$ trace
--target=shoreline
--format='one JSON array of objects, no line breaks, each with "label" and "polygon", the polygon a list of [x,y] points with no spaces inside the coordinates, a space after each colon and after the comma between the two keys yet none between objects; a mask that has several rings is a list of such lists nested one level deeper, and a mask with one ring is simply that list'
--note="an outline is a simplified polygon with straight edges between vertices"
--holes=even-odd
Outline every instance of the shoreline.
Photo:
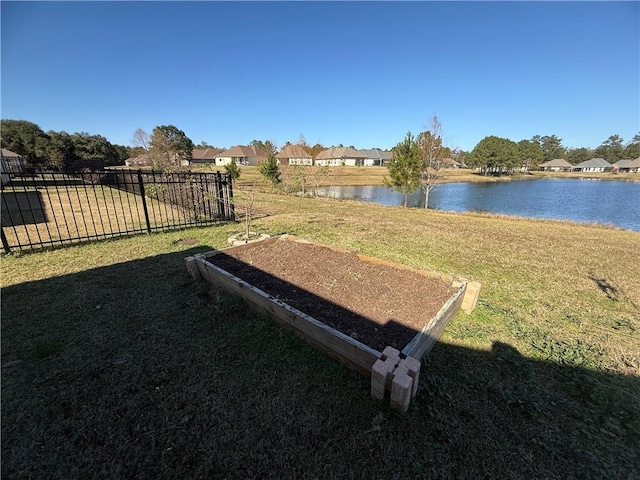
[{"label": "shoreline", "polygon": [[[469,169],[453,169],[442,172],[442,177],[438,183],[459,183],[506,182],[523,179],[556,178],[590,179],[640,182],[640,173],[624,173],[614,174],[609,172],[597,173],[569,172],[548,172],[538,171],[501,176],[484,176]],[[329,174],[319,182],[317,186],[325,187],[332,186],[367,186],[384,185],[384,178],[388,173],[387,167],[341,167],[329,168]],[[263,180],[257,167],[245,166],[241,170],[241,175],[237,182],[241,185],[261,184]],[[290,180],[293,175],[287,171],[292,168],[280,166],[283,180]],[[314,182],[307,181],[308,186]]]},{"label": "shoreline", "polygon": [[[482,175],[471,169],[447,169],[442,172],[438,183],[459,183],[506,182],[514,180],[548,178],[605,180],[614,181],[640,182],[640,173],[583,172],[561,172],[539,171],[525,172],[502,176]],[[349,167],[329,167],[328,174],[318,181],[316,186],[320,187],[335,186],[367,186],[384,185],[384,179],[388,174],[387,167],[371,167],[367,166]],[[242,166],[240,178],[235,182],[241,186],[259,185],[265,182],[256,166]],[[218,167],[209,164],[203,165],[191,165],[190,171],[205,173],[224,172],[224,167]],[[280,165],[281,179],[293,184],[293,177],[299,174],[294,171],[294,167]],[[308,186],[317,183],[308,174],[306,182]],[[110,167],[118,169],[138,169],[127,167]]]}]

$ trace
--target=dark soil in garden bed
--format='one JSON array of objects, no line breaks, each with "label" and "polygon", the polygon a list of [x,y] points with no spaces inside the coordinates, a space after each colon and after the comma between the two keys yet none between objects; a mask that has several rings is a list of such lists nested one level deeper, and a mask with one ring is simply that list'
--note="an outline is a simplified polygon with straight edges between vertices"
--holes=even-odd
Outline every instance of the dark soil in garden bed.
[{"label": "dark soil in garden bed", "polygon": [[371,347],[381,351],[389,344],[401,351],[456,291],[437,277],[424,276],[414,271],[363,261],[354,253],[337,251],[324,246],[281,239],[277,241],[257,243],[248,248],[236,252],[232,250],[209,257],[208,261],[297,309]]}]

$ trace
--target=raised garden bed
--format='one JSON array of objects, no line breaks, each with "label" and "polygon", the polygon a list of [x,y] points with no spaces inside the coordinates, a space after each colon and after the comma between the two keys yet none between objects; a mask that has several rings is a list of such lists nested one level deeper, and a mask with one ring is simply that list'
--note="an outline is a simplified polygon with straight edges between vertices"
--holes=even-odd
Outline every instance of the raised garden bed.
[{"label": "raised garden bed", "polygon": [[[282,236],[259,242],[206,253],[187,258],[187,267],[194,278],[202,278],[228,292],[239,295],[253,308],[290,327],[318,348],[361,373],[372,376],[372,395],[379,397],[391,395],[392,404],[404,410],[417,388],[420,360],[433,346],[449,321],[461,307],[468,311],[475,307],[479,286],[448,277],[361,255],[341,249],[306,241],[290,236]],[[401,381],[410,385],[399,388],[401,399],[393,397],[393,385]]]}]

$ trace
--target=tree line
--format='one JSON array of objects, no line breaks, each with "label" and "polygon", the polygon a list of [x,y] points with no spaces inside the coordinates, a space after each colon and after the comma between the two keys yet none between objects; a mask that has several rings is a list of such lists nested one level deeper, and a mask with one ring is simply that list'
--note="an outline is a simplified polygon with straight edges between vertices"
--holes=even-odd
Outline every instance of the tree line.
[{"label": "tree line", "polygon": [[529,140],[522,140],[517,143],[509,139],[495,136],[487,136],[478,143],[471,152],[463,154],[463,160],[470,168],[478,168],[487,173],[511,173],[516,169],[523,167],[534,168],[540,164],[555,159],[562,158],[575,165],[593,158],[603,158],[612,164],[622,159],[634,159],[640,157],[640,132],[626,144],[620,135],[612,135],[594,149],[588,148],[567,148],[562,145],[562,140],[555,135],[545,136],[536,135]]},{"label": "tree line", "polygon": [[[111,144],[105,137],[81,132],[70,134],[63,131],[58,132],[51,130],[45,133],[37,124],[23,120],[0,120],[0,132],[3,146],[25,157],[32,165],[62,170],[71,167],[78,161],[99,161],[106,165],[123,165],[126,159],[147,153],[154,165],[165,166],[190,162],[194,148],[213,148],[221,151],[225,148],[217,148],[203,142],[195,146],[183,131],[172,125],[162,125],[155,127],[150,135],[141,129],[135,131],[131,146]],[[562,139],[554,135],[535,135],[531,139],[515,142],[509,139],[495,136],[487,136],[478,143],[470,153],[443,145],[439,125],[435,116],[432,120],[431,128],[412,140],[418,142],[436,141],[439,146],[428,154],[422,148],[422,155],[431,155],[428,166],[435,167],[434,161],[446,158],[451,158],[472,168],[478,168],[487,173],[509,173],[524,166],[534,168],[541,163],[558,158],[563,158],[574,165],[599,156],[612,163],[622,159],[634,159],[640,157],[640,132],[627,142],[618,134],[612,135],[595,148],[568,148],[562,145]],[[254,140],[249,143],[264,152],[266,157],[278,151],[275,143],[269,140]],[[327,147],[319,143],[310,146],[301,133],[296,142],[304,148],[313,158]],[[421,172],[429,174],[432,170],[428,169]]]},{"label": "tree line", "polygon": [[99,162],[105,165],[122,165],[130,155],[130,147],[110,143],[105,137],[82,132],[70,134],[64,131],[57,132],[52,130],[45,132],[36,124],[28,121],[20,120],[4,120],[0,121],[0,132],[2,140],[2,146],[26,158],[31,165],[58,170],[63,170],[71,167],[80,161]]}]

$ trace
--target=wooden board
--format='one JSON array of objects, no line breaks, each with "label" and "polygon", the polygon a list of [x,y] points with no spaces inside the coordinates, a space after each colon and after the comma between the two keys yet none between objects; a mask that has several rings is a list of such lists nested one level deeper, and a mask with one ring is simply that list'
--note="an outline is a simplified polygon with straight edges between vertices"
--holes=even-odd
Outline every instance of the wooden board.
[{"label": "wooden board", "polygon": [[411,341],[402,351],[401,353],[419,360],[433,348],[449,322],[455,315],[459,309],[462,303],[466,289],[466,284],[462,284],[458,289],[439,311]]}]

